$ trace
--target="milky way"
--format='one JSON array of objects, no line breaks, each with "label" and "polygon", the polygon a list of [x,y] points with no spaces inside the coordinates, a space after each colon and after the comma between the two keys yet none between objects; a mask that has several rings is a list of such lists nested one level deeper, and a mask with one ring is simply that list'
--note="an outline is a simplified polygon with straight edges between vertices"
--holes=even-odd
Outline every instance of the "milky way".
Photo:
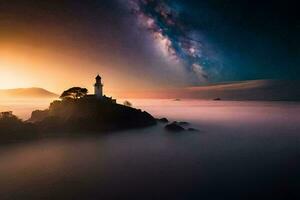
[{"label": "milky way", "polygon": [[[6,53],[17,54],[15,48],[20,50],[20,55],[30,52],[24,51],[24,47],[40,51],[44,49],[50,54],[69,57],[79,57],[82,62],[86,60],[89,64],[88,70],[98,72],[103,74],[107,71],[123,75],[114,79],[120,80],[128,74],[132,77],[131,84],[142,83],[147,87],[181,86],[198,85],[204,82],[215,82],[234,81],[254,79],[299,79],[300,69],[300,37],[299,14],[296,1],[271,1],[263,1],[235,0],[101,0],[45,0],[41,1],[33,0],[0,0],[0,53]],[[76,68],[72,63],[68,68]],[[142,81],[139,74],[145,75]],[[31,52],[36,59],[37,55]],[[39,68],[43,68],[42,63]]]},{"label": "milky way", "polygon": [[201,40],[199,30],[194,30],[183,22],[180,5],[168,1],[148,0],[130,0],[130,8],[137,18],[140,25],[146,29],[152,34],[153,40],[159,48],[163,55],[169,60],[180,63],[184,68],[192,77],[195,81],[202,82],[209,79],[209,70],[205,64],[209,59],[205,51],[205,42]]}]

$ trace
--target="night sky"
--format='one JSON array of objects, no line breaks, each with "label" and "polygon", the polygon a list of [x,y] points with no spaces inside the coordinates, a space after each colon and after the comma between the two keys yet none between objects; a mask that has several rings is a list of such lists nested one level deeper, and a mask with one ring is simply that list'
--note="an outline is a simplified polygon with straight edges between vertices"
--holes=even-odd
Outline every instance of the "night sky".
[{"label": "night sky", "polygon": [[[38,47],[46,47],[53,50],[58,49],[63,53],[70,54],[74,51],[79,51],[83,59],[91,60],[95,63],[113,63],[114,70],[137,79],[142,79],[149,82],[154,80],[160,83],[195,85],[212,82],[257,79],[297,79],[300,72],[300,38],[300,25],[295,3],[287,1],[212,0],[207,1],[175,0],[77,0],[0,0],[0,42],[7,41],[16,38],[21,42]],[[146,74],[144,79],[141,74]],[[87,70],[90,66],[84,66]],[[93,65],[93,70],[97,71]]]}]

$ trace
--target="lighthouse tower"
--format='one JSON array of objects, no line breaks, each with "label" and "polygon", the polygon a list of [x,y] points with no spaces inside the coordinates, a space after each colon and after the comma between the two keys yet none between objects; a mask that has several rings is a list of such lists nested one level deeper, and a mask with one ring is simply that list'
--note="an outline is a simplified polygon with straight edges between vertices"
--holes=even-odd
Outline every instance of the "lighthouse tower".
[{"label": "lighthouse tower", "polygon": [[102,99],[103,95],[103,84],[101,82],[101,78],[98,74],[96,78],[96,83],[94,85],[94,89],[95,95],[97,99]]}]

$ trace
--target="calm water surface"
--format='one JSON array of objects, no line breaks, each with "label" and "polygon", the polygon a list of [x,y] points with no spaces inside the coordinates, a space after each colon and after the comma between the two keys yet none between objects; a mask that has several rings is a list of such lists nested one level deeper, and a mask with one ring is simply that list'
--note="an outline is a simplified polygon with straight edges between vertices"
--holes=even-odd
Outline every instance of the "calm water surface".
[{"label": "calm water surface", "polygon": [[[295,197],[300,189],[300,103],[259,102],[185,101],[156,100],[131,100],[135,106],[145,109],[157,117],[166,117],[172,120],[190,121],[192,127],[199,128],[199,132],[170,133],[165,131],[162,124],[150,128],[127,131],[105,135],[70,138],[47,139],[21,144],[8,145],[0,147],[0,199],[145,199],[238,199],[271,198],[286,199]],[[28,110],[37,105],[27,105]],[[23,110],[24,118],[29,115]],[[19,105],[14,110],[18,113]]]}]

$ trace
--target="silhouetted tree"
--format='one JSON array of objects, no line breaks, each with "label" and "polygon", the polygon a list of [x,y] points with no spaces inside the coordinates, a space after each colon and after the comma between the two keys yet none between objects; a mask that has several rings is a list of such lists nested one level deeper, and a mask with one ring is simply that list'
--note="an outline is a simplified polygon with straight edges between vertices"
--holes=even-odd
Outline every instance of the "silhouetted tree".
[{"label": "silhouetted tree", "polygon": [[126,100],[126,101],[123,102],[123,105],[130,107],[132,107],[132,103]]},{"label": "silhouetted tree", "polygon": [[36,129],[34,125],[29,123],[24,122],[16,116],[10,111],[6,112],[1,112],[0,115],[0,143],[3,143],[11,141],[22,140],[27,139],[31,139],[36,137]]},{"label": "silhouetted tree", "polygon": [[60,98],[64,100],[69,99],[78,99],[83,97],[87,95],[88,91],[86,88],[77,87],[73,87],[65,91],[61,94]]},{"label": "silhouetted tree", "polygon": [[0,118],[1,122],[6,121],[4,122],[8,121],[12,121],[21,122],[20,118],[19,120],[15,115],[13,115],[12,111],[7,111],[5,112],[1,112],[0,114]]}]

